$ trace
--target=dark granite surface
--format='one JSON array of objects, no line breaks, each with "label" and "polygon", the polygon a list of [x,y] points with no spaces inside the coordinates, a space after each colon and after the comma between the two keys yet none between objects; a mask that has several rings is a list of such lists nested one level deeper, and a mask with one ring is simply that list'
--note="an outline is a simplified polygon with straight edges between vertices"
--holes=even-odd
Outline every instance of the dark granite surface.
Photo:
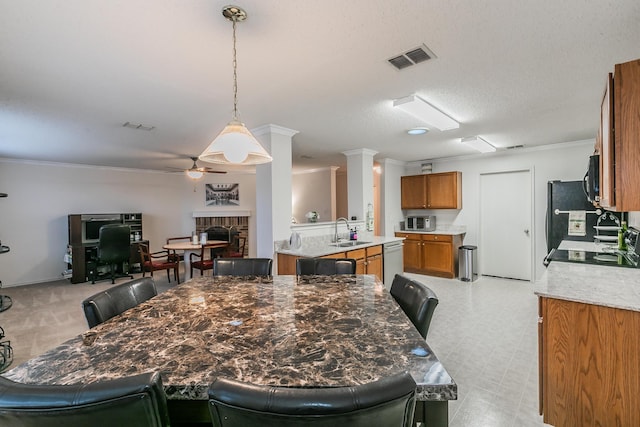
[{"label": "dark granite surface", "polygon": [[410,372],[418,384],[418,400],[452,400],[457,398],[457,386],[437,358],[381,283],[372,276],[275,276],[271,278],[197,278],[175,287],[57,347],[8,371],[4,376],[13,380],[26,383],[67,384],[115,378],[153,370],[161,371],[168,399],[206,400],[208,386],[217,375],[252,383],[287,386],[341,386],[361,384],[405,370]]}]

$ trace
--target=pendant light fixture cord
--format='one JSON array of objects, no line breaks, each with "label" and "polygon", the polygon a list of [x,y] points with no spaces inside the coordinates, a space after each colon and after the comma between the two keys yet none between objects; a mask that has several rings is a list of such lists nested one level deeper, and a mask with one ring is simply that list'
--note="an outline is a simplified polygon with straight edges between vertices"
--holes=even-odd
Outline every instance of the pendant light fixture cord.
[{"label": "pendant light fixture cord", "polygon": [[232,18],[233,30],[233,63],[232,61],[233,67],[233,93],[234,97],[233,106],[233,120],[238,122],[237,111],[237,63],[236,40],[236,26],[237,20]]}]

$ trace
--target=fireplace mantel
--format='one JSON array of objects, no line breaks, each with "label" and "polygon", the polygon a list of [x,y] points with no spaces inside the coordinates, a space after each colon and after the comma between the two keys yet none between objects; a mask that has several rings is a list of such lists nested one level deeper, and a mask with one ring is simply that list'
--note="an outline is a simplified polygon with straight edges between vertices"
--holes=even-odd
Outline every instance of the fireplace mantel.
[{"label": "fireplace mantel", "polygon": [[210,210],[212,211],[193,211],[193,218],[212,217],[251,217],[251,210],[214,210],[216,211]]}]

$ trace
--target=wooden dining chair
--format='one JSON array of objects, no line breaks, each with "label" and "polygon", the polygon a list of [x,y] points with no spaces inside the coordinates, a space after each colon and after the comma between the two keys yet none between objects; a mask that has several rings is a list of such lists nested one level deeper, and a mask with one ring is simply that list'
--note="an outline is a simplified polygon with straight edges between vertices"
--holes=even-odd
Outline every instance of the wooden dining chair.
[{"label": "wooden dining chair", "polygon": [[170,270],[174,269],[174,277],[177,282],[180,283],[179,278],[179,261],[174,258],[176,257],[171,257],[171,251],[165,250],[154,252],[150,252],[148,245],[140,243],[139,248],[143,277],[145,277],[146,272],[150,272],[151,277],[153,277],[153,272],[159,270],[166,270],[169,283],[170,281]]},{"label": "wooden dining chair", "polygon": [[199,253],[195,252],[190,254],[190,273],[193,278],[193,268],[200,270],[201,277],[203,275],[204,271],[213,269],[213,258],[205,258],[207,253],[212,252],[209,250],[215,246],[203,245],[202,246]]},{"label": "wooden dining chair", "polygon": [[[185,236],[181,237],[171,237],[166,239],[166,243],[168,244],[174,242],[190,242],[192,238],[190,237],[192,236]],[[174,251],[169,254],[168,259],[173,260],[177,260],[178,262],[183,261],[183,254],[176,253],[175,251]]]},{"label": "wooden dining chair", "polygon": [[244,258],[245,253],[246,237],[241,236],[237,236],[232,244],[229,245],[227,249],[223,254],[223,257],[230,258]]}]

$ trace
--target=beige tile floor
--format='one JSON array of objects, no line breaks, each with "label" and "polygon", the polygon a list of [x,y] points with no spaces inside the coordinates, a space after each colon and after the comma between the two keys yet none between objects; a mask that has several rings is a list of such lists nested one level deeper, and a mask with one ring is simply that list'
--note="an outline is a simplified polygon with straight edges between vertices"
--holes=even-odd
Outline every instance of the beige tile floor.
[{"label": "beige tile floor", "polygon": [[[469,283],[418,275],[409,275],[422,281],[435,291],[440,301],[433,318],[427,341],[458,384],[459,399],[449,404],[450,427],[516,427],[545,426],[538,414],[537,353],[537,301],[531,283],[484,277],[475,282]],[[14,366],[49,349],[86,330],[87,326],[80,304],[87,296],[112,286],[108,280],[94,284],[69,284],[65,279],[57,282],[0,289],[0,294],[12,296],[14,307],[0,314],[0,323],[14,347]],[[165,275],[155,274],[158,290],[163,291],[176,283],[168,284]],[[118,284],[128,279],[119,279]]]}]

